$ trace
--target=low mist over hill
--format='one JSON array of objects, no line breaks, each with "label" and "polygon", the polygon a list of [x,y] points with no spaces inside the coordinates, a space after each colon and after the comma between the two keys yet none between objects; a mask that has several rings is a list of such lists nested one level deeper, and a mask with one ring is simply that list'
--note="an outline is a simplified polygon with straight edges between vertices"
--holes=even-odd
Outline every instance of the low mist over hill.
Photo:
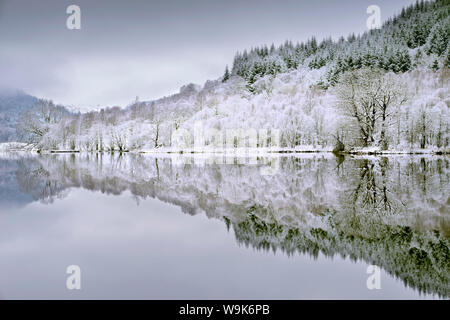
[{"label": "low mist over hill", "polygon": [[16,125],[20,116],[22,113],[31,109],[38,99],[19,90],[0,88],[0,142],[15,141],[20,140],[16,131]]}]

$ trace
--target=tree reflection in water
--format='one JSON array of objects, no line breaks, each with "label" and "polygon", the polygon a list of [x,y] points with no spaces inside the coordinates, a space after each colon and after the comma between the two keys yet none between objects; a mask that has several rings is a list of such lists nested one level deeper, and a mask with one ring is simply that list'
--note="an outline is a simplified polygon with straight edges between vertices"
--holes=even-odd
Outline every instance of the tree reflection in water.
[{"label": "tree reflection in water", "polygon": [[449,245],[450,228],[449,223],[449,162],[447,157],[429,156],[356,157],[348,158],[314,154],[281,157],[279,170],[273,175],[261,175],[259,168],[266,162],[261,158],[258,165],[202,164],[181,164],[170,157],[128,154],[75,154],[69,155],[44,155],[14,160],[18,165],[16,177],[22,191],[45,203],[52,203],[55,198],[63,197],[73,188],[82,188],[109,194],[120,194],[128,189],[138,202],[148,198],[154,198],[180,206],[185,213],[194,214],[201,213],[224,221],[227,227],[233,229],[238,242],[263,250],[281,250],[287,254],[306,253],[314,257],[320,253],[331,257],[337,255],[378,265],[392,275],[401,279],[405,285],[426,293],[433,293],[443,297],[449,297],[450,258]]}]

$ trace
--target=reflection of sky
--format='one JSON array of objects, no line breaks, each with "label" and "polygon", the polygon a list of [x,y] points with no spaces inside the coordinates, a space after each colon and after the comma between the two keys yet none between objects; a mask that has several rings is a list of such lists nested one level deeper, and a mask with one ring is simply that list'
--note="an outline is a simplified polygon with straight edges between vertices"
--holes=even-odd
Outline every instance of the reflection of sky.
[{"label": "reflection of sky", "polygon": [[[353,263],[338,257],[331,259],[320,256],[316,261],[305,255],[287,256],[281,252],[264,252],[238,245],[232,232],[227,232],[225,222],[207,218],[202,214],[194,216],[183,214],[179,208],[153,199],[143,201],[137,206],[129,192],[119,196],[104,195],[98,192],[75,189],[65,198],[49,206],[36,202],[20,209],[9,210],[0,214],[0,296],[5,299],[20,298],[137,298],[207,298],[254,299],[363,298],[376,299],[405,298],[419,298],[418,294],[383,272],[381,276],[382,290],[367,290],[366,285],[366,263]],[[65,288],[66,267],[73,264],[80,265],[82,273],[82,291],[70,291]]]},{"label": "reflection of sky", "polygon": [[[208,79],[215,79],[222,75],[226,64],[231,64],[236,51],[271,43],[278,45],[289,39],[295,42],[304,41],[314,35],[320,40],[329,36],[336,38],[347,35],[352,32],[358,33],[366,31],[367,7],[373,4],[373,0],[224,0],[78,0],[74,2],[81,7],[81,30],[67,30],[66,25],[66,8],[75,1],[63,0],[0,0],[0,86],[7,85],[22,89],[40,97],[53,98],[56,102],[88,108],[107,105],[123,105],[131,102],[136,96],[148,100],[175,93],[181,85],[192,82],[201,84]],[[383,21],[416,0],[377,0],[376,4],[380,7]]]}]

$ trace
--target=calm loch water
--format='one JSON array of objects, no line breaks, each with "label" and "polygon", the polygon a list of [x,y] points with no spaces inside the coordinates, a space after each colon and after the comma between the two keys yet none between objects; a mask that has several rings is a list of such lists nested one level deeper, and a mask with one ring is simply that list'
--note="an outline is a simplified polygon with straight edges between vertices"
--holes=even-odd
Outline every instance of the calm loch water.
[{"label": "calm loch water", "polygon": [[[8,299],[347,299],[448,298],[450,273],[450,208],[449,157],[434,156],[346,157],[339,158],[326,154],[310,154],[257,159],[257,164],[235,159],[224,164],[221,157],[155,156],[147,155],[71,154],[47,155],[1,154],[0,159],[0,298]],[[81,271],[81,290],[67,290],[68,265],[78,265]],[[380,289],[368,290],[368,265],[380,266]]]}]

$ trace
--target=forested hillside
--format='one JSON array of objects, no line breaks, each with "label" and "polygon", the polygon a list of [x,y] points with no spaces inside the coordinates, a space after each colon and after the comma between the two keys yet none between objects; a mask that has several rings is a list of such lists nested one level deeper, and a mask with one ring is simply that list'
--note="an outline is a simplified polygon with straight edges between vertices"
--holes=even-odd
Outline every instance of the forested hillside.
[{"label": "forested hillside", "polygon": [[[20,133],[38,150],[131,151],[189,149],[193,145],[192,133],[196,124],[201,126],[206,135],[205,144],[221,149],[225,144],[215,133],[225,134],[226,129],[234,129],[279,131],[278,141],[258,137],[258,146],[266,145],[284,149],[307,150],[394,152],[449,152],[449,60],[450,0],[438,0],[429,2],[422,1],[403,9],[400,15],[391,18],[378,30],[372,30],[360,35],[352,34],[335,42],[329,38],[319,42],[313,37],[304,43],[294,44],[289,41],[280,46],[263,46],[236,54],[231,70],[226,69],[224,76],[200,86],[192,84],[182,87],[178,94],[151,102],[134,101],[125,108],[116,107],[80,114],[71,114],[48,101],[41,100],[37,106],[21,118]],[[184,132],[182,148],[179,143],[179,132]]]},{"label": "forested hillside", "polygon": [[449,35],[449,0],[440,0],[433,2],[421,1],[412,6],[403,9],[400,15],[388,20],[381,29],[374,29],[358,36],[351,34],[347,38],[341,37],[337,42],[329,38],[319,42],[313,37],[305,43],[294,44],[289,41],[277,48],[273,45],[269,47],[264,46],[239,53],[235,56],[232,73],[247,79],[249,90],[255,90],[252,86],[256,80],[266,75],[275,75],[296,69],[302,65],[307,66],[312,69],[318,69],[327,66],[327,73],[319,84],[325,88],[337,83],[340,75],[346,71],[360,69],[365,67],[378,68],[396,73],[405,72],[424,65],[436,70],[444,66],[449,67],[450,59],[450,53],[448,49]]}]

